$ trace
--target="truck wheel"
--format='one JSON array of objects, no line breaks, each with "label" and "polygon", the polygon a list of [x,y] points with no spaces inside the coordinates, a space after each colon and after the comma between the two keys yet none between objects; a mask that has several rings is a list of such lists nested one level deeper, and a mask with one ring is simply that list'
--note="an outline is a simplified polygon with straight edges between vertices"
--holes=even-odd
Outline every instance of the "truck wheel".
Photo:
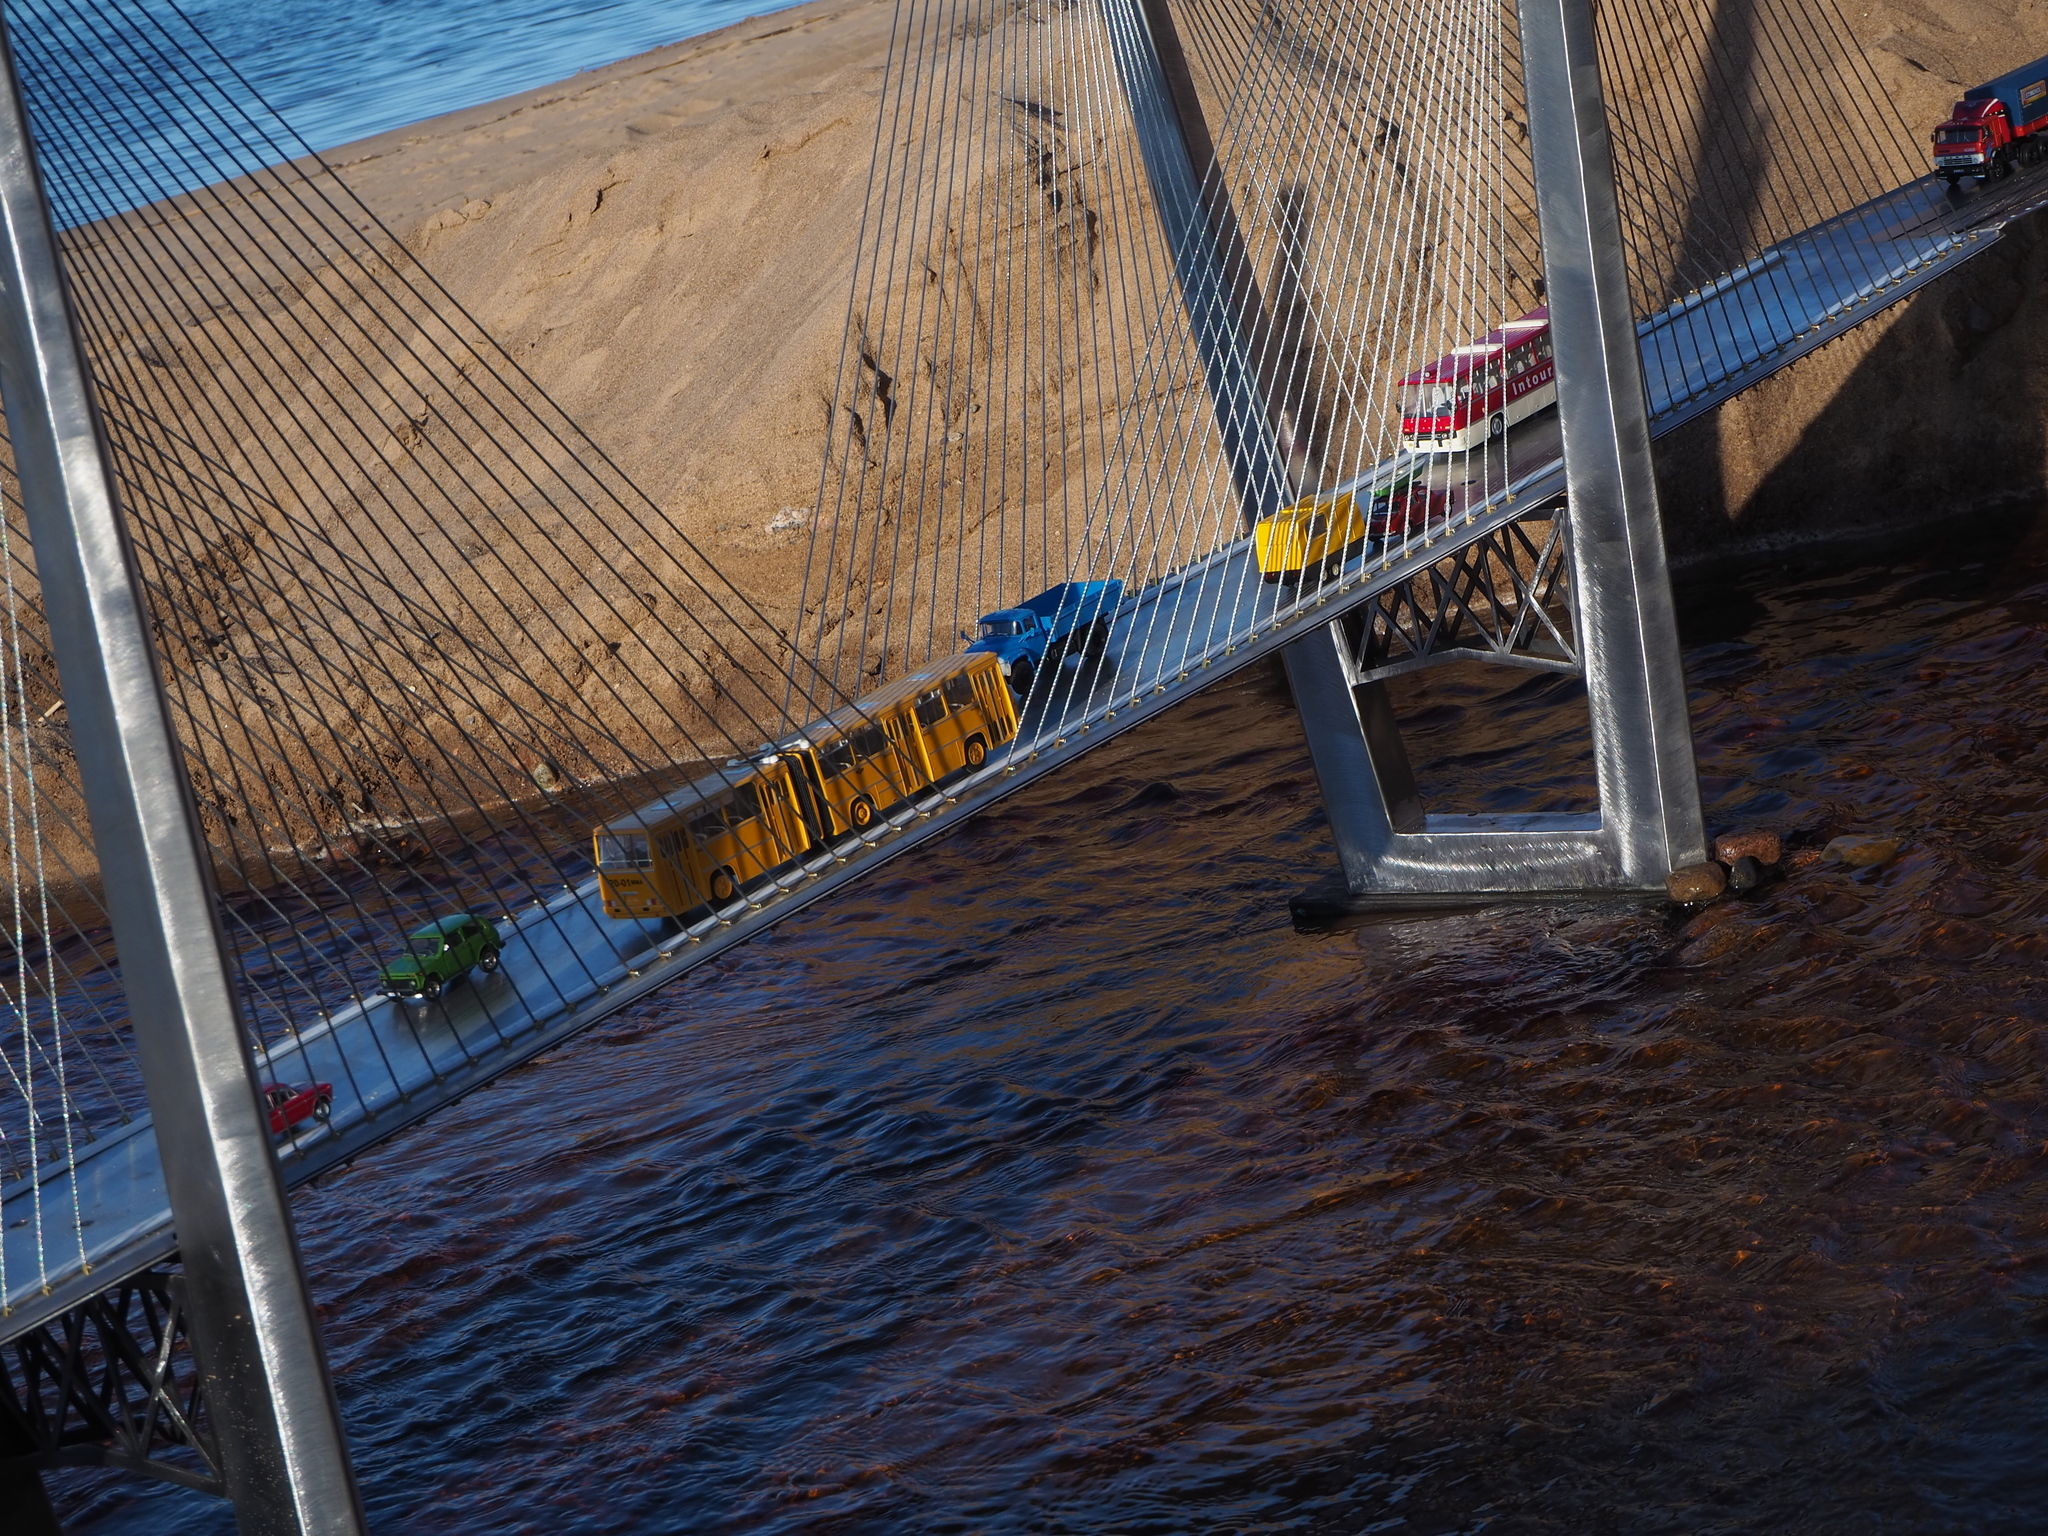
[{"label": "truck wheel", "polygon": [[440,978],[434,977],[423,980],[419,994],[423,1002],[433,1002],[441,997],[443,989],[443,983]]},{"label": "truck wheel", "polygon": [[873,824],[876,818],[876,809],[873,801],[867,795],[861,795],[854,800],[849,807],[848,813],[849,821],[855,830],[864,830]]},{"label": "truck wheel", "polygon": [[1105,652],[1109,635],[1109,624],[1106,618],[1098,618],[1089,626],[1087,642],[1087,654],[1099,656]]},{"label": "truck wheel", "polygon": [[1490,419],[1488,433],[1490,439],[1504,439],[1506,432],[1506,424],[1504,412],[1494,412]]},{"label": "truck wheel", "polygon": [[1020,703],[1029,695],[1035,676],[1035,671],[1031,662],[1027,659],[1021,659],[1013,664],[1010,676],[1010,684]]},{"label": "truck wheel", "polygon": [[971,769],[979,769],[985,764],[987,757],[987,745],[982,735],[976,733],[967,739],[964,749],[964,756],[967,767]]}]

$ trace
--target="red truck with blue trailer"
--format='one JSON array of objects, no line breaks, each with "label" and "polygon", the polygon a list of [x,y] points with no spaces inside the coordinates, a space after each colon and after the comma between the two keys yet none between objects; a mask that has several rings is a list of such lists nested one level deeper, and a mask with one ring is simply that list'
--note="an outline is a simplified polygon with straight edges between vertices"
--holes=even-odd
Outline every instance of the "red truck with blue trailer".
[{"label": "red truck with blue trailer", "polygon": [[1935,170],[1952,188],[1966,175],[1985,183],[2009,175],[2015,165],[2033,165],[2041,159],[2044,146],[2043,130],[2048,130],[2048,56],[1966,92],[1947,119],[1932,132]]}]

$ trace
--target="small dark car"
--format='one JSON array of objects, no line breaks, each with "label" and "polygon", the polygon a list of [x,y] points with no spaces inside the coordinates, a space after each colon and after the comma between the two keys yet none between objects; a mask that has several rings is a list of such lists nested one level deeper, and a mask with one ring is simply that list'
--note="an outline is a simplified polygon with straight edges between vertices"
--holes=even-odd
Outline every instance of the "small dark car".
[{"label": "small dark car", "polygon": [[325,1124],[331,1114],[332,1087],[330,1083],[318,1082],[298,1087],[273,1082],[264,1084],[261,1090],[269,1115],[270,1129],[273,1135],[281,1134],[309,1118]]}]

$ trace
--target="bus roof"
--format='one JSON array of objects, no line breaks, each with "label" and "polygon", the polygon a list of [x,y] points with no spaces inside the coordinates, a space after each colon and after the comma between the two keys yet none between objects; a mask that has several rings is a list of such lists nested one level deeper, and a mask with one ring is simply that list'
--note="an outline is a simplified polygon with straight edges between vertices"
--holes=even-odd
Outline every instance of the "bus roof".
[{"label": "bus roof", "polygon": [[871,721],[876,713],[928,692],[947,677],[980,664],[986,668],[998,668],[1000,664],[994,656],[986,653],[959,653],[927,664],[853,703],[842,706],[804,734],[815,739],[818,734],[838,734]]},{"label": "bus roof", "polygon": [[1546,329],[1549,323],[1547,306],[1540,306],[1517,319],[1512,320],[1491,331],[1477,343],[1456,348],[1433,363],[1401,379],[1401,386],[1415,385],[1463,377],[1484,364]]},{"label": "bus roof", "polygon": [[[983,653],[965,653],[940,659],[853,703],[844,706],[796,734],[782,737],[772,751],[780,752],[845,733],[872,720],[876,713],[928,692],[946,677],[978,665],[993,668],[999,665],[994,657]],[[733,761],[653,800],[629,814],[601,823],[599,830],[651,830],[718,798],[757,776],[770,758]]]},{"label": "bus roof", "polygon": [[729,791],[757,776],[760,765],[750,761],[740,761],[709,773],[642,806],[632,813],[611,819],[600,825],[600,830],[651,830],[708,802],[719,799]]}]

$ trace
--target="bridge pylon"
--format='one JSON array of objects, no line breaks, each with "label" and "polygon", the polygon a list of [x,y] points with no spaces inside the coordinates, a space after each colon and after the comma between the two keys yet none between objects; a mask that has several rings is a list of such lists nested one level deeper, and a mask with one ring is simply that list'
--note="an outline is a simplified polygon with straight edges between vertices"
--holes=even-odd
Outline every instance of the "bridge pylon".
[{"label": "bridge pylon", "polygon": [[[1704,826],[1656,487],[1647,399],[1627,272],[1594,25],[1587,0],[1519,0],[1522,72],[1556,370],[1565,485],[1564,507],[1533,499],[1528,520],[1447,548],[1435,616],[1396,662],[1377,643],[1398,621],[1385,601],[1310,632],[1283,653],[1340,857],[1342,884],[1296,898],[1296,916],[1588,892],[1660,891],[1669,872],[1706,858]],[[1186,72],[1162,1],[1103,0],[1120,25],[1119,72],[1139,124],[1172,114],[1181,134],[1139,133],[1147,170],[1174,252],[1195,345],[1202,351],[1248,523],[1272,507],[1280,454],[1246,423],[1276,420],[1268,401],[1247,410],[1259,387],[1247,337],[1265,329],[1219,177],[1196,173],[1209,139],[1189,90],[1172,86]],[[1586,684],[1598,799],[1596,812],[1469,815],[1426,813],[1387,694],[1386,676],[1435,661],[1475,656],[1581,674]],[[1507,617],[1480,646],[1452,642],[1458,628],[1486,627],[1480,613]],[[1206,219],[1177,213],[1200,185]],[[1219,324],[1218,286],[1230,288],[1231,324]],[[1541,635],[1552,641],[1544,654],[1524,643]]]},{"label": "bridge pylon", "polygon": [[[361,1536],[364,1521],[327,1366],[217,914],[214,883],[153,645],[150,614],[78,333],[6,23],[0,18],[0,401],[96,854],[184,1273],[138,1285],[128,1276],[15,1347],[23,1388],[0,1379],[0,1469],[8,1530],[56,1529],[36,1479],[40,1468],[82,1463],[118,1466],[228,1495],[244,1536]],[[181,1342],[192,1347],[207,1424],[197,1424],[198,1397],[178,1392],[172,1358]],[[199,1452],[204,1472],[155,1461],[150,1452],[165,1439]],[[138,1329],[129,1316],[138,1295],[151,1319]]]}]

